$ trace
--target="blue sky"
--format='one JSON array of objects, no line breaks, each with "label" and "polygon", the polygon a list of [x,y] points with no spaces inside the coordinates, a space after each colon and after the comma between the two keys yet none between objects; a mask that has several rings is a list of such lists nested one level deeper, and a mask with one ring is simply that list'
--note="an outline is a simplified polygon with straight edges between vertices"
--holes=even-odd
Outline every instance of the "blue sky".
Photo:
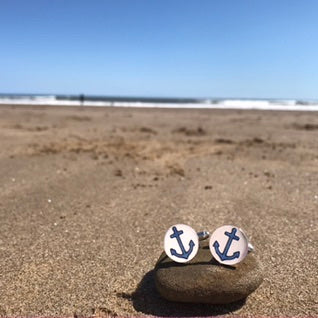
[{"label": "blue sky", "polygon": [[54,93],[135,96],[190,97],[305,98],[311,99],[318,98],[318,0],[224,0],[220,1],[206,0],[117,0],[110,1],[36,0],[0,0],[0,93]]}]

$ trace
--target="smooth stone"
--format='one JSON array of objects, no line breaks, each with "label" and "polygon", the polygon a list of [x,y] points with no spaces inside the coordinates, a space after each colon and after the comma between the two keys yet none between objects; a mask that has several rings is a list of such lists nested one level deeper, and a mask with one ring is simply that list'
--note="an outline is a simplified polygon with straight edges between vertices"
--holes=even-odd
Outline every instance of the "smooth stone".
[{"label": "smooth stone", "polygon": [[156,287],[161,296],[170,301],[193,303],[226,304],[240,300],[245,298],[259,287],[263,280],[262,270],[259,262],[255,256],[255,252],[249,253],[243,261],[238,264],[231,266],[219,264],[213,257],[209,249],[207,240],[200,243],[200,247],[197,255],[188,263],[177,263],[168,258],[166,254],[162,253],[155,267],[155,281]]}]

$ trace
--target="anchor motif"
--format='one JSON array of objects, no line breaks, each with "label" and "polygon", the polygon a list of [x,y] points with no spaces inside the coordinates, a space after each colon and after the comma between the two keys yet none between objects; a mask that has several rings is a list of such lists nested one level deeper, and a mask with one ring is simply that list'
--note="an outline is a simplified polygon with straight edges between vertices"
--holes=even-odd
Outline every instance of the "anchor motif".
[{"label": "anchor motif", "polygon": [[232,254],[234,255],[228,256],[227,254],[233,240],[239,241],[237,240],[241,239],[239,237],[235,235],[237,231],[237,229],[233,227],[231,233],[230,233],[226,231],[223,233],[229,237],[229,238],[224,249],[223,253],[220,252],[219,247],[220,246],[217,240],[213,244],[213,246],[217,254],[220,258],[223,261],[228,260],[232,260],[236,258],[239,258],[240,254],[240,251],[237,251]]},{"label": "anchor motif", "polygon": [[179,236],[183,234],[183,232],[181,229],[179,232],[175,226],[171,229],[173,230],[173,234],[170,235],[170,238],[176,238],[182,252],[182,254],[177,253],[176,249],[170,249],[171,255],[178,257],[179,258],[189,259],[188,258],[191,254],[195,245],[193,241],[194,240],[190,240],[189,245],[189,249],[190,250],[186,251],[184,246]]}]

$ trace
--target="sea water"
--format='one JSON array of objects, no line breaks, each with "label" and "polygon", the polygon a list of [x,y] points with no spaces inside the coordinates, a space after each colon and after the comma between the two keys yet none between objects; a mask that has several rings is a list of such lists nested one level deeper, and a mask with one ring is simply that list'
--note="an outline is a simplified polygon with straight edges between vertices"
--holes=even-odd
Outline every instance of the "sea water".
[{"label": "sea water", "polygon": [[4,94],[0,94],[0,105],[24,105],[69,106],[121,107],[161,108],[187,108],[210,109],[248,109],[265,110],[298,111],[318,111],[318,100],[301,100],[269,99],[224,99],[220,98],[214,99],[169,98],[157,98],[135,97],[118,97],[96,96],[72,95],[26,95]]}]

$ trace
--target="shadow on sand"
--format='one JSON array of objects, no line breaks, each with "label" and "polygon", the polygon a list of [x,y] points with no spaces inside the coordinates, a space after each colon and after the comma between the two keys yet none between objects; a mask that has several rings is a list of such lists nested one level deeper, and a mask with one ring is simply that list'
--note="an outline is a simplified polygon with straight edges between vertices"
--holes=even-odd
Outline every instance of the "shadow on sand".
[{"label": "shadow on sand", "polygon": [[245,304],[245,300],[241,300],[230,304],[224,305],[195,304],[191,304],[176,302],[170,302],[162,298],[157,291],[155,287],[154,274],[154,270],[147,272],[139,284],[135,292],[131,295],[131,299],[136,310],[145,314],[159,316],[188,316],[186,317],[195,316],[215,316],[230,313],[241,308]]}]

